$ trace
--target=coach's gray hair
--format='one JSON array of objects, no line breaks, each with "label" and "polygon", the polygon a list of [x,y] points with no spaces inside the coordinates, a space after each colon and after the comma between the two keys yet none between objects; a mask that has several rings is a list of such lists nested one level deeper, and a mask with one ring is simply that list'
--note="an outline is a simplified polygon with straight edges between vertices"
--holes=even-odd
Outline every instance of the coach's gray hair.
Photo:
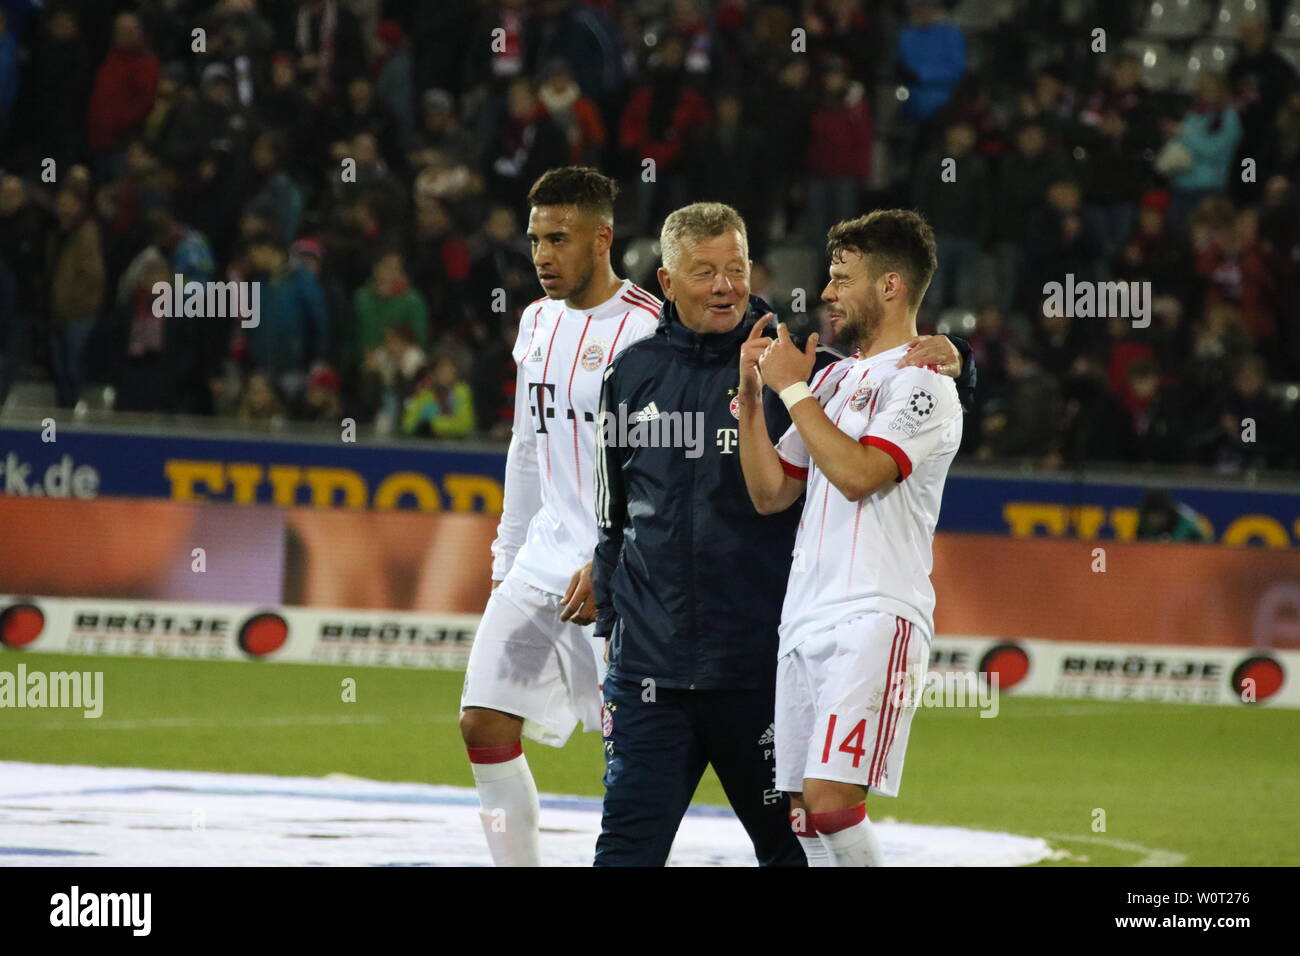
[{"label": "coach's gray hair", "polygon": [[736,229],[740,234],[748,254],[747,230],[743,219],[737,210],[726,204],[714,202],[699,202],[677,209],[664,220],[660,235],[660,246],[664,268],[674,272],[680,259],[683,242],[714,238],[729,230]]}]

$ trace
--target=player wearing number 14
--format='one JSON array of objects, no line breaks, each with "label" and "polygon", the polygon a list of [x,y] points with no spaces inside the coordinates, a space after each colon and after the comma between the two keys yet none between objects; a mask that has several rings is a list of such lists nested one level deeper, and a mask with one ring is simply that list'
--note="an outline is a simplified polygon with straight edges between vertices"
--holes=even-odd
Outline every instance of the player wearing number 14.
[{"label": "player wearing number 14", "polygon": [[808,383],[816,343],[799,350],[782,326],[775,342],[753,337],[741,350],[742,389],[772,388],[789,408],[793,424],[774,446],[764,425],[762,402],[743,402],[740,426],[741,463],[751,499],[760,513],[780,512],[805,497],[779,632],[775,733],[776,787],[791,794],[792,823],[812,867],[881,865],[883,857],[865,807],[867,792],[897,796],[911,720],[927,664],[935,597],[930,581],[932,540],[947,472],[961,441],[962,413],[954,383],[931,367],[897,367],[916,331],[916,312],[936,266],[934,235],[922,216],[904,210],[882,210],[835,226],[829,234],[830,280],[822,295],[839,345],[847,340],[858,348]]}]

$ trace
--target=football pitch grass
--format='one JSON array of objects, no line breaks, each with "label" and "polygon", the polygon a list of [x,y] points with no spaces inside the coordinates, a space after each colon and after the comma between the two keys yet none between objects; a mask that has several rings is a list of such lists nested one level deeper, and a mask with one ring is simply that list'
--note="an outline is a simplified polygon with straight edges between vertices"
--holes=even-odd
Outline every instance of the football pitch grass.
[{"label": "football pitch grass", "polygon": [[[998,716],[981,719],[978,709],[921,708],[914,719],[900,798],[871,797],[867,806],[873,818],[1001,831],[1045,838],[1059,853],[1044,865],[1300,865],[1300,710],[1012,697],[1002,694]],[[68,709],[0,709],[0,761],[318,776],[337,772],[379,780],[473,786],[456,723],[462,673],[365,667],[91,657],[0,651],[0,671],[103,671],[104,715],[94,720]],[[564,749],[525,744],[541,792],[597,796],[601,793],[602,751],[598,735],[576,733]],[[710,770],[696,794],[696,803],[726,805],[722,789]],[[355,703],[344,700],[347,679],[355,680]]]}]

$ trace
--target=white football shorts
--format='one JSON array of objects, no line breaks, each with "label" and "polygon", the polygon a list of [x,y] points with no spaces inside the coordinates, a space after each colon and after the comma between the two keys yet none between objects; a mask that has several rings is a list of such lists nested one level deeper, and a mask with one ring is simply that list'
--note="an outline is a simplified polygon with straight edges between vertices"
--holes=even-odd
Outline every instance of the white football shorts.
[{"label": "white football shorts", "polygon": [[802,792],[806,778],[859,784],[880,795],[897,796],[913,713],[920,700],[929,658],[929,636],[908,621],[889,613],[873,612],[812,635],[778,659],[775,723],[776,787],[787,792]]},{"label": "white football shorts", "polygon": [[524,718],[523,735],[544,744],[562,748],[580,720],[588,733],[601,731],[601,685],[604,679],[604,641],[594,637],[594,624],[583,627],[559,619],[562,598],[507,575],[489,598],[470,651],[461,706],[486,708]]}]

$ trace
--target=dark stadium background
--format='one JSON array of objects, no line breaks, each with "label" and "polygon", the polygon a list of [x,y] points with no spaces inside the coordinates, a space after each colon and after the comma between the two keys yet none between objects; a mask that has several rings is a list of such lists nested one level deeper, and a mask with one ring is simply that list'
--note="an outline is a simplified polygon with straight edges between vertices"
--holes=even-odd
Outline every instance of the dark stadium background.
[{"label": "dark stadium background", "polygon": [[[1291,0],[1260,4],[1253,24],[1243,3],[1036,2],[878,3],[863,0],[570,2],[194,0],[2,0],[0,75],[0,393],[14,410],[58,406],[268,421],[337,422],[346,415],[381,433],[502,436],[511,416],[511,335],[521,308],[538,295],[523,234],[525,190],[543,169],[578,160],[616,175],[622,186],[614,261],[655,292],[653,238],[667,209],[706,197],[735,204],[749,222],[756,289],[793,322],[815,327],[824,267],[819,238],[831,222],[884,205],[916,206],[933,221],[942,262],[922,317],[923,331],[950,330],[972,340],[980,372],[978,409],[966,426],[965,459],[1026,459],[1047,470],[1110,462],[1192,465],[1233,473],[1300,466],[1295,402],[1300,371],[1300,96],[1296,81],[1300,7]],[[246,337],[230,322],[145,321],[147,288],[161,276],[224,279],[262,275],[247,246],[269,239],[287,262],[262,329]],[[1038,289],[1061,276],[1153,282],[1153,328],[1139,335],[1123,321],[1044,319]],[[1208,159],[1166,178],[1155,158],[1187,117],[1202,119]],[[958,182],[938,183],[940,158],[958,159]],[[340,182],[340,158],[357,159],[357,184]],[[1243,156],[1258,162],[1253,183],[1237,175]],[[191,53],[193,28],[206,30],[206,53]],[[656,182],[640,182],[644,158],[656,160]],[[1241,419],[1257,421],[1256,441],[1242,442]],[[1105,29],[1106,54],[1093,53],[1095,27]],[[56,161],[57,182],[42,181],[44,159]],[[505,313],[491,310],[495,289],[505,289]],[[794,29],[802,29],[806,52],[791,52]],[[796,288],[806,293],[806,312],[791,309]]]}]

